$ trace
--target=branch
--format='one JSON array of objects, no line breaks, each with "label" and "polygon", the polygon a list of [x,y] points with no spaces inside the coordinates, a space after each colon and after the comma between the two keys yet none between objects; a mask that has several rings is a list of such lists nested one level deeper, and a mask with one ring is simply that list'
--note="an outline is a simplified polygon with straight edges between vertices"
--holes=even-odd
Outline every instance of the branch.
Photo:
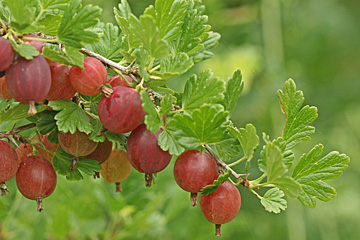
[{"label": "branch", "polygon": [[32,123],[16,128],[13,127],[11,130],[4,132],[0,132],[0,139],[2,138],[6,138],[11,141],[18,147],[16,141],[23,143],[30,143],[30,139],[26,137],[20,135],[19,132],[36,127],[36,125],[35,123]]},{"label": "branch", "polygon": [[246,177],[250,174],[239,174],[237,173],[231,168],[218,156],[215,153],[208,144],[205,144],[205,147],[206,149],[215,160],[217,163],[219,165],[225,169],[230,171],[233,176],[238,180],[242,178],[240,177]]}]

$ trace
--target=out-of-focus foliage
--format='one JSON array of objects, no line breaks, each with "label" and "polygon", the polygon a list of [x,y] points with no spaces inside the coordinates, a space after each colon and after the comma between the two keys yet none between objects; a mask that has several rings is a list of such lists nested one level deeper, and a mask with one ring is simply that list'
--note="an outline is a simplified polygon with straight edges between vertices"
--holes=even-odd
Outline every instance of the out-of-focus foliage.
[{"label": "out-of-focus foliage", "polygon": [[[247,190],[241,189],[242,205],[239,215],[230,223],[223,225],[223,239],[284,239],[297,240],[314,239],[319,240],[360,239],[358,228],[360,221],[360,195],[358,190],[360,186],[360,152],[360,103],[359,99],[360,81],[360,30],[359,1],[311,0],[204,0],[211,25],[222,37],[213,57],[191,71],[198,73],[209,66],[217,77],[227,79],[237,67],[241,69],[245,83],[245,88],[232,117],[237,127],[244,127],[249,122],[253,123],[259,133],[265,131],[273,135],[282,133],[283,118],[275,91],[290,77],[297,81],[298,88],[304,90],[306,104],[318,106],[319,118],[314,122],[317,130],[310,142],[300,145],[306,153],[314,144],[320,142],[327,146],[326,152],[336,149],[349,155],[352,161],[342,177],[330,183],[337,189],[338,196],[327,203],[319,203],[315,209],[304,208],[297,200],[288,199],[288,210],[277,215],[265,212],[257,198]],[[191,208],[189,196],[176,185],[172,175],[173,162],[164,172],[158,174],[155,185],[148,189],[144,187],[143,175],[133,171],[130,177],[122,184],[124,193],[114,193],[114,186],[108,186],[105,181],[87,178],[79,182],[68,182],[59,175],[59,183],[53,195],[44,200],[45,211],[40,214],[36,212],[35,202],[25,199],[17,191],[14,179],[7,184],[12,193],[0,199],[0,239],[177,239],[213,239],[214,226],[203,217],[199,207]],[[119,0],[88,0],[84,3],[92,3],[103,8],[102,21],[115,23],[113,16],[113,7],[117,6]],[[153,1],[145,0],[128,0],[135,13],[139,13]],[[178,90],[183,88],[185,77],[181,79],[175,77],[169,80],[168,85]],[[250,177],[254,179],[260,174],[253,163],[249,171],[253,173]],[[255,159],[259,158],[259,150],[254,155]]]}]

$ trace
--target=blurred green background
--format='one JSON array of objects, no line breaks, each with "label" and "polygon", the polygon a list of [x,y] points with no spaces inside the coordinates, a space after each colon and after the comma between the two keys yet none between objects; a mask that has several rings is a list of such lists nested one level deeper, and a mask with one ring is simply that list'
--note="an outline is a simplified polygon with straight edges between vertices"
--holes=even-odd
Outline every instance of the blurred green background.
[{"label": "blurred green background", "polygon": [[[319,142],[325,144],[325,153],[336,150],[351,156],[350,166],[341,177],[330,182],[337,190],[339,196],[326,203],[318,201],[316,209],[305,208],[295,199],[288,199],[288,209],[278,215],[266,212],[256,197],[245,189],[240,189],[242,196],[242,205],[239,215],[231,222],[222,226],[223,239],[281,239],[299,240],[314,239],[319,240],[360,239],[358,228],[360,224],[360,196],[358,192],[360,179],[359,149],[360,137],[359,71],[360,67],[360,1],[354,0],[204,0],[209,21],[215,31],[221,33],[222,38],[213,58],[197,65],[190,73],[197,73],[206,68],[212,68],[216,76],[227,79],[237,67],[242,70],[246,88],[239,100],[236,113],[232,116],[234,123],[241,128],[249,121],[256,126],[258,135],[265,131],[273,138],[281,135],[284,122],[275,91],[289,78],[293,78],[305,95],[305,103],[319,107],[319,117],[314,124],[317,130],[311,141],[301,145],[296,158]],[[93,180],[90,176],[79,182],[70,182],[59,176],[57,190],[44,201],[45,211],[40,214],[36,212],[36,202],[25,199],[16,191],[0,200],[0,239],[127,239],[214,239],[214,226],[203,217],[199,207],[190,207],[189,195],[177,186],[172,175],[173,161],[165,171],[158,174],[157,182],[149,189],[145,188],[143,175],[133,171],[128,179],[122,183],[124,193],[114,193],[115,186],[108,185],[101,179]],[[113,22],[113,7],[118,5],[118,0],[87,0],[83,2],[103,7],[103,21]],[[153,0],[129,0],[132,9],[138,16]],[[180,90],[186,78],[169,80],[169,86]],[[255,165],[259,150],[253,164],[250,178],[255,179],[260,174]],[[13,179],[8,184],[9,189],[17,189]]]}]

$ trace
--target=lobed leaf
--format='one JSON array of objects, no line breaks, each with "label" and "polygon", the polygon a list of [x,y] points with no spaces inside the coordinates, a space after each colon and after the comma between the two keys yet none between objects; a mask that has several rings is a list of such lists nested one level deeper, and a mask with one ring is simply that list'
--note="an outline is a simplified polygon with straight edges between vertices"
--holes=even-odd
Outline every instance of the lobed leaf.
[{"label": "lobed leaf", "polygon": [[30,32],[34,30],[31,25],[35,19],[36,10],[36,6],[39,2],[36,0],[4,0],[4,1],[11,12],[11,26],[17,30],[17,32],[22,33]]},{"label": "lobed leaf", "polygon": [[54,109],[55,111],[59,111],[55,116],[56,123],[59,131],[67,132],[70,131],[73,135],[77,129],[82,132],[89,134],[94,130],[92,124],[91,126],[90,120],[87,116],[84,110],[78,106],[78,105],[71,101],[59,100],[55,101],[50,101],[48,105]]},{"label": "lobed leaf", "polygon": [[283,175],[286,171],[287,170],[282,160],[283,160],[283,156],[281,151],[279,147],[273,143],[271,142],[270,142],[266,144],[265,152],[266,166],[268,175],[267,176],[268,182],[271,183],[276,179]]},{"label": "lobed leaf", "polygon": [[70,170],[70,167],[72,163],[72,155],[71,155],[67,153],[60,147],[58,147],[56,152],[53,158],[52,162],[55,170],[58,174],[66,176],[66,179],[72,181],[78,181],[82,179],[83,179],[83,177],[79,170],[77,168],[74,170]]},{"label": "lobed leaf", "polygon": [[[0,124],[9,121],[19,120],[25,118],[29,116],[29,114],[27,113],[29,109],[29,105],[25,104],[18,103],[14,103],[12,99],[8,102],[4,99],[1,105],[0,105],[3,109],[0,114]],[[37,112],[45,111],[46,107],[47,106],[43,105],[38,105],[40,106],[36,106]]]},{"label": "lobed leaf", "polygon": [[88,5],[81,7],[81,0],[72,0],[66,9],[63,16],[62,21],[58,30],[58,37],[59,41],[67,46],[70,46],[75,48],[79,48],[83,47],[85,43],[91,44],[100,41],[100,37],[97,33],[90,31],[90,28],[96,25],[99,20],[102,11],[100,7]]},{"label": "lobed leaf", "polygon": [[158,139],[158,143],[162,150],[167,151],[169,151],[170,154],[174,156],[179,156],[185,149],[178,143],[179,141],[179,135],[181,134],[180,130],[175,127],[172,125],[173,118],[168,117],[170,118],[166,118],[166,122],[165,127],[164,127],[162,132],[159,134]]},{"label": "lobed leaf", "polygon": [[183,53],[175,53],[177,54],[172,54],[160,60],[160,72],[158,71],[153,72],[152,75],[158,76],[165,79],[168,78],[180,75],[188,71],[194,64],[187,54]]},{"label": "lobed leaf", "polygon": [[182,100],[182,108],[185,110],[190,110],[199,108],[202,105],[206,103],[215,103],[223,100],[224,98],[225,83],[218,78],[212,78],[213,74],[210,70],[205,70],[201,72],[199,76],[193,75],[188,79],[186,83]]},{"label": "lobed leaf", "polygon": [[224,93],[224,99],[221,103],[227,111],[231,114],[233,111],[235,107],[239,97],[244,87],[244,83],[242,79],[242,75],[240,70],[239,69],[234,72],[232,78],[229,78],[226,85],[226,89]]},{"label": "lobed leaf", "polygon": [[70,47],[65,47],[65,52],[60,49],[59,46],[52,44],[44,44],[42,55],[46,58],[59,63],[67,65],[71,65],[83,68],[83,61],[84,57],[83,56],[78,50],[78,49]]},{"label": "lobed leaf", "polygon": [[156,16],[156,23],[159,29],[161,38],[169,42],[175,40],[179,35],[181,31],[181,28],[183,24],[183,19],[186,13],[186,2],[177,0],[158,0],[155,2]]},{"label": "lobed leaf", "polygon": [[350,160],[348,156],[339,153],[335,151],[328,153],[326,156],[322,157],[324,146],[320,144],[314,147],[309,153],[302,156],[294,169],[292,176],[297,182],[301,184],[303,190],[298,198],[304,206],[315,207],[316,205],[316,199],[323,201],[328,201],[336,195],[336,190],[328,184],[323,181],[325,180],[339,177],[348,166]]},{"label": "lobed leaf", "polygon": [[11,43],[13,48],[17,53],[23,57],[28,60],[32,59],[40,54],[39,51],[37,51],[35,47],[26,42],[21,44],[17,44],[13,39],[9,39]]},{"label": "lobed leaf", "polygon": [[200,108],[195,110],[191,112],[185,112],[182,114],[176,114],[171,122],[172,125],[177,128],[181,131],[181,139],[180,144],[187,147],[191,148],[195,148],[201,145],[206,144],[214,144],[222,141],[227,128],[223,125],[225,122],[228,115],[228,112],[225,111],[222,105],[216,104],[211,105],[209,104],[203,104]]},{"label": "lobed leaf", "polygon": [[243,151],[239,142],[238,139],[228,136],[231,138],[224,138],[222,141],[215,144],[214,145],[217,153],[220,158],[224,161],[228,161],[232,159],[239,159]]},{"label": "lobed leaf", "polygon": [[259,138],[256,133],[256,128],[251,124],[247,124],[245,128],[246,129],[242,128],[238,129],[234,127],[230,126],[227,127],[227,129],[230,133],[233,136],[239,141],[244,152],[244,155],[247,159],[246,168],[246,172],[250,165],[250,161],[252,160],[254,153],[257,149],[259,144]]},{"label": "lobed leaf", "polygon": [[176,100],[176,99],[173,95],[169,94],[167,94],[163,96],[161,101],[160,103],[160,107],[159,112],[160,116],[162,116],[170,113],[171,110],[173,106],[173,104]]},{"label": "lobed leaf", "polygon": [[134,33],[148,51],[151,57],[160,59],[168,55],[169,51],[169,46],[167,42],[161,38],[159,30],[156,25],[156,22],[153,16],[149,15],[144,15],[140,16],[140,19],[136,18],[132,13],[129,18],[130,28],[129,30]]},{"label": "lobed leaf", "polygon": [[103,27],[103,34],[101,38],[100,42],[97,43],[92,45],[87,45],[87,48],[92,51],[101,55],[108,59],[109,59],[115,62],[120,62],[121,58],[122,60],[121,50],[123,50],[122,37],[121,39],[119,28],[111,23],[106,23]]},{"label": "lobed leaf", "polygon": [[266,211],[270,212],[279,213],[287,208],[287,203],[285,199],[282,197],[284,197],[284,193],[278,188],[270,188],[261,199],[261,204],[264,206]]}]

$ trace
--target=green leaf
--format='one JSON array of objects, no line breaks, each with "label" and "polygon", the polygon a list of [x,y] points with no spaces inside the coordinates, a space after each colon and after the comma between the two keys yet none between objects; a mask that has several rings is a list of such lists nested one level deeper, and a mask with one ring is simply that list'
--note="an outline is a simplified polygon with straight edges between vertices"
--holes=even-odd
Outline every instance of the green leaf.
[{"label": "green leaf", "polygon": [[88,175],[94,175],[95,172],[99,172],[102,170],[102,166],[98,163],[98,161],[92,159],[88,159],[80,157],[78,160],[76,167],[76,169],[77,169],[84,173]]},{"label": "green leaf", "polygon": [[35,18],[35,14],[37,2],[37,0],[5,0],[6,3],[11,12],[11,26],[17,30],[17,32],[22,33],[30,32],[31,26]]},{"label": "green leaf", "polygon": [[226,86],[226,89],[224,93],[224,100],[220,103],[224,106],[225,110],[230,111],[228,112],[232,113],[236,105],[238,99],[244,87],[244,83],[242,79],[242,75],[240,70],[236,70],[233,75],[233,77],[228,79]]},{"label": "green leaf", "polygon": [[[25,104],[17,103],[18,102],[14,103],[12,100],[2,105],[5,106],[6,110],[1,111],[0,116],[0,124],[8,121],[19,120],[25,118],[26,118],[30,115],[27,113],[29,109],[29,105]],[[36,107],[38,113],[45,110],[46,109],[46,105],[40,105]]]},{"label": "green leaf", "polygon": [[280,102],[282,110],[286,116],[286,123],[283,134],[283,137],[286,141],[287,149],[292,149],[301,142],[309,140],[311,135],[315,132],[315,128],[309,125],[314,121],[315,121],[318,115],[316,107],[305,106],[300,110],[304,100],[303,93],[300,91],[296,91],[296,87],[295,82],[291,79],[285,82],[283,89],[278,91],[278,95]]},{"label": "green leaf", "polygon": [[151,60],[149,52],[144,48],[142,46],[134,51],[133,56],[135,57],[137,66],[138,66],[139,72],[141,77],[144,78],[146,79],[144,80],[149,80],[150,77],[148,71]]},{"label": "green leaf", "polygon": [[176,100],[176,99],[173,95],[169,94],[165,94],[167,95],[164,95],[160,103],[160,108],[159,112],[160,116],[164,115],[169,114],[172,108],[173,104]]},{"label": "green leaf", "polygon": [[42,10],[47,12],[51,12],[53,13],[57,11],[63,11],[65,10],[67,5],[71,0],[40,0],[39,2]]},{"label": "green leaf", "polygon": [[213,55],[214,54],[210,51],[209,50],[213,48],[218,44],[221,37],[222,36],[218,33],[214,32],[209,31],[211,32],[207,32],[208,36],[201,44],[202,47],[201,50],[191,56],[195,63],[197,63],[203,61],[212,57]]},{"label": "green leaf", "polygon": [[50,101],[48,105],[54,109],[55,111],[59,111],[55,116],[56,123],[58,127],[59,131],[67,132],[70,131],[73,135],[77,129],[82,132],[84,132],[87,134],[91,133],[94,129],[90,122],[90,120],[87,116],[84,110],[78,106],[78,105],[71,101],[59,100],[55,101]]},{"label": "green leaf", "polygon": [[140,19],[136,18],[132,13],[129,18],[130,27],[130,31],[132,31],[141,42],[148,51],[151,57],[161,59],[169,54],[169,46],[167,42],[161,38],[159,30],[156,25],[156,22],[153,16],[149,15],[144,15],[140,16]]},{"label": "green leaf", "polygon": [[90,122],[94,130],[89,136],[89,139],[96,142],[104,142],[106,138],[107,137],[103,134],[99,136],[98,135],[99,132],[103,129],[103,125],[100,121],[99,119],[91,119]]},{"label": "green leaf", "polygon": [[115,133],[108,130],[108,131],[105,132],[105,134],[108,140],[112,142],[114,148],[125,148],[129,134],[130,133],[121,134]]},{"label": "green leaf", "polygon": [[181,28],[183,24],[183,19],[186,13],[186,1],[170,0],[158,0],[155,2],[156,14],[156,23],[159,28],[160,32],[160,37],[165,40],[170,42],[174,40],[178,37],[181,32]]},{"label": "green leaf", "polygon": [[256,133],[256,128],[251,124],[247,124],[244,130],[244,128],[243,128],[238,129],[229,125],[227,129],[231,134],[231,135],[237,138],[241,145],[244,152],[244,155],[247,159],[246,168],[245,166],[246,172],[250,165],[250,161],[252,160],[254,153],[257,149],[259,144],[259,138]]},{"label": "green leaf", "polygon": [[71,65],[83,68],[83,61],[84,57],[83,56],[79,51],[80,50],[75,48],[69,47],[65,47],[66,52],[62,51],[59,47],[59,46],[52,44],[44,44],[42,55],[46,58],[59,63],[67,65]]},{"label": "green leaf", "polygon": [[193,75],[188,79],[185,86],[184,93],[182,101],[182,109],[187,110],[195,109],[199,107],[205,103],[215,103],[223,100],[224,98],[225,82],[218,78],[213,78],[213,73],[209,70],[203,70],[199,76]]},{"label": "green leaf", "polygon": [[63,16],[62,21],[58,30],[58,35],[59,41],[67,46],[70,46],[75,48],[79,48],[83,47],[86,43],[90,44],[98,42],[100,38],[98,34],[89,30],[89,28],[94,27],[97,23],[101,14],[102,9],[96,6],[88,5],[81,7],[81,0],[72,0],[66,9]]},{"label": "green leaf", "polygon": [[226,127],[222,124],[224,124],[229,113],[225,111],[222,105],[216,104],[211,105],[209,104],[203,104],[200,108],[195,110],[191,112],[185,112],[182,114],[176,114],[173,118],[172,125],[178,128],[182,133],[180,144],[181,144],[190,148],[195,148],[201,145],[206,144],[214,144],[219,142],[223,139],[226,129]]},{"label": "green leaf", "polygon": [[284,192],[277,188],[270,188],[261,199],[261,203],[265,208],[265,210],[269,212],[280,213],[282,209],[284,211],[287,207],[287,203],[285,199],[283,198],[284,196]]},{"label": "green leaf", "polygon": [[287,176],[282,176],[272,181],[272,183],[278,187],[287,195],[294,198],[299,196],[299,195],[302,190],[301,185],[292,178]]},{"label": "green leaf", "polygon": [[126,0],[122,0],[120,4],[119,5],[118,9],[114,8],[115,18],[122,31],[122,32],[126,37],[128,41],[128,46],[131,48],[137,48],[139,47],[141,43],[139,38],[130,30],[130,25],[128,21],[129,18],[131,13],[131,9],[127,1]]},{"label": "green leaf", "polygon": [[0,19],[5,20],[3,21],[8,21],[8,19],[10,19],[11,14],[10,9],[3,3],[5,2],[0,1]]},{"label": "green leaf", "polygon": [[239,159],[242,153],[242,149],[240,144],[238,140],[235,138],[225,138],[224,140],[218,143],[214,144],[216,151],[219,157],[224,161],[228,161],[235,158],[235,159]]},{"label": "green leaf", "polygon": [[231,171],[229,170],[223,175],[219,175],[219,177],[215,180],[214,180],[213,184],[209,185],[206,186],[201,189],[201,194],[204,195],[208,195],[214,193],[222,183],[223,183],[230,177],[231,173]]},{"label": "green leaf", "polygon": [[281,151],[279,147],[273,143],[269,142],[266,146],[265,155],[267,171],[268,175],[267,174],[268,183],[272,183],[273,181],[281,176],[285,173],[287,169],[283,163],[283,156]]},{"label": "green leaf", "polygon": [[83,177],[79,170],[77,168],[74,170],[70,170],[70,167],[72,163],[72,156],[64,151],[61,147],[58,147],[54,157],[52,161],[53,163],[54,168],[58,174],[66,176],[66,179],[72,181],[78,181],[82,179],[83,179]]},{"label": "green leaf", "polygon": [[161,71],[159,72],[154,72],[151,74],[161,77],[165,79],[168,78],[180,75],[188,71],[194,64],[187,54],[183,53],[175,53],[177,54],[172,54],[160,60],[160,67]]},{"label": "green leaf", "polygon": [[123,48],[122,42],[122,38],[120,37],[119,28],[111,23],[106,23],[103,27],[104,34],[103,35],[102,34],[101,41],[93,45],[87,45],[87,49],[88,49],[105,57],[106,58],[111,60],[115,62],[120,62],[121,58],[122,60],[121,50],[125,50]]},{"label": "green leaf", "polygon": [[28,60],[32,59],[40,54],[39,51],[37,51],[35,47],[26,42],[21,44],[17,44],[13,39],[9,39],[12,45],[13,49],[23,57]]},{"label": "green leaf", "polygon": [[52,36],[56,36],[57,33],[62,19],[61,15],[47,14],[44,18],[40,19],[38,23],[39,27],[39,30],[44,34]]},{"label": "green leaf", "polygon": [[292,176],[297,182],[301,184],[303,190],[298,198],[304,206],[315,207],[316,205],[316,199],[323,201],[327,201],[336,196],[336,190],[328,184],[324,182],[324,180],[336,178],[342,175],[343,171],[347,168],[350,160],[348,156],[339,153],[335,151],[328,153],[326,156],[322,157],[324,146],[320,144],[314,147],[309,153],[302,156],[294,169]]},{"label": "green leaf", "polygon": [[163,127],[163,132],[160,133],[158,137],[158,143],[161,148],[165,151],[169,151],[170,155],[177,156],[179,156],[182,152],[186,151],[185,150],[178,142],[180,131],[176,127],[172,126],[172,124],[173,118],[168,117],[167,119],[166,117],[166,123],[164,129]]},{"label": "green leaf", "polygon": [[46,110],[36,115],[39,115],[36,126],[39,132],[43,135],[45,135],[50,132],[57,128],[56,124],[56,120],[54,119],[55,115],[59,112],[48,110]]},{"label": "green leaf", "polygon": [[142,103],[143,101],[142,106],[144,110],[147,114],[145,117],[145,121],[144,121],[147,127],[151,132],[155,134],[159,130],[162,125],[162,117],[160,117],[159,113],[155,108],[155,107],[148,94],[146,90],[143,90],[140,92]]}]

